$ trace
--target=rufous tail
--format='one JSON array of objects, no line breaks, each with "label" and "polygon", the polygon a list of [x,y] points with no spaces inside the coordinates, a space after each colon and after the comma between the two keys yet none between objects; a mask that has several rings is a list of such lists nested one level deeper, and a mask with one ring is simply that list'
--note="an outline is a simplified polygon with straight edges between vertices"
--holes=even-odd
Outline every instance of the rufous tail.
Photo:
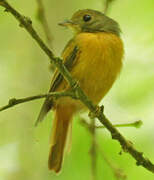
[{"label": "rufous tail", "polygon": [[63,159],[64,151],[68,135],[68,131],[71,130],[70,125],[71,127],[73,111],[71,107],[70,106],[68,107],[63,106],[61,107],[57,107],[55,111],[55,118],[53,122],[52,132],[51,139],[51,147],[49,156],[48,165],[49,169],[55,171],[57,174],[61,169]]}]

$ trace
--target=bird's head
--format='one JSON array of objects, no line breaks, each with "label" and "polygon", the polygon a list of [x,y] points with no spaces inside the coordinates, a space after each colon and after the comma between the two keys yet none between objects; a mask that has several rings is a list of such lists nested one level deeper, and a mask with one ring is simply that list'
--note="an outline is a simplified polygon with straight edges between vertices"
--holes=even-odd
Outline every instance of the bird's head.
[{"label": "bird's head", "polygon": [[83,10],[79,10],[73,14],[72,18],[69,20],[68,20],[63,21],[65,22],[59,23],[59,25],[71,28],[72,29],[77,33],[84,32],[108,32],[113,33],[117,35],[121,34],[120,33],[120,29],[118,23],[114,20],[110,18],[104,14],[98,11],[89,9],[85,9]]}]

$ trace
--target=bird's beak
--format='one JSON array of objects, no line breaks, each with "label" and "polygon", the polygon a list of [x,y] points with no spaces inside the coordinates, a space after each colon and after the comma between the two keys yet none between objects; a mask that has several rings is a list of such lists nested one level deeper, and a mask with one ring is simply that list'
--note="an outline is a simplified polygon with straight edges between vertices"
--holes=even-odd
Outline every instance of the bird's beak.
[{"label": "bird's beak", "polygon": [[58,23],[58,25],[68,27],[68,26],[72,26],[76,24],[71,20],[66,20],[60,23]]}]

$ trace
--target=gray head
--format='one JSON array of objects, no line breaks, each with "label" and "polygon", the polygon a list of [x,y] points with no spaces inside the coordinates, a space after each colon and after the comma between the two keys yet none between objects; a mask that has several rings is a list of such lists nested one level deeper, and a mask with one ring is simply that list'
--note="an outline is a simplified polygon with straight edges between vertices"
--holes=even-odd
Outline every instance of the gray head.
[{"label": "gray head", "polygon": [[113,33],[117,35],[119,35],[121,31],[120,30],[119,24],[114,20],[110,18],[104,14],[98,11],[89,9],[85,9],[83,10],[79,10],[73,14],[72,18],[61,23],[58,24],[64,26],[65,26],[73,28],[73,29],[76,33],[85,32],[108,32]]}]

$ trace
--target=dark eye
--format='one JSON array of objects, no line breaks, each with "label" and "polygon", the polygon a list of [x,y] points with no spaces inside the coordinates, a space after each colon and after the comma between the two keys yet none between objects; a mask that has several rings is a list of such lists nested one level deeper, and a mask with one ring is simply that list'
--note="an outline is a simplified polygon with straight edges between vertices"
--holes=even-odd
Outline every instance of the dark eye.
[{"label": "dark eye", "polygon": [[83,18],[83,20],[86,22],[91,20],[91,16],[87,14],[88,15],[84,15]]}]

